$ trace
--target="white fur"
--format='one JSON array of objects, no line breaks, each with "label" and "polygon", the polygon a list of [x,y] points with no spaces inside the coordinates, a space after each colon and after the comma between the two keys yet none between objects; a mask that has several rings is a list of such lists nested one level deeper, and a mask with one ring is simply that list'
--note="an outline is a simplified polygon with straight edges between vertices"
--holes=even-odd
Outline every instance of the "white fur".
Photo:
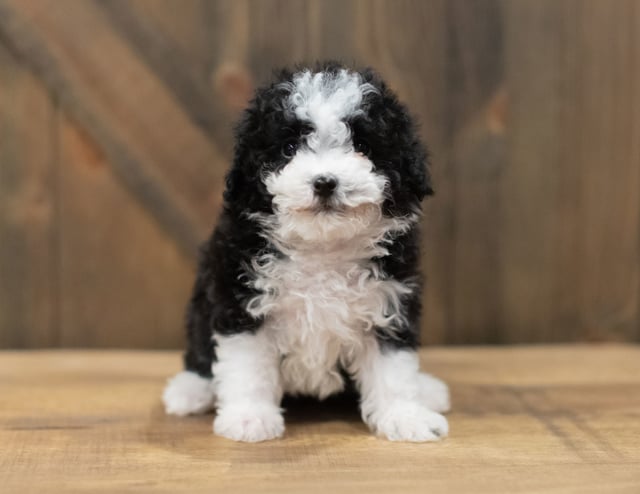
[{"label": "white fur", "polygon": [[[299,151],[288,165],[264,178],[268,192],[273,195],[273,204],[279,219],[280,236],[291,240],[294,235],[308,242],[324,242],[339,239],[347,239],[381,221],[380,206],[384,200],[385,188],[387,181],[385,177],[374,172],[372,161],[356,153],[334,148],[316,152],[305,150]],[[330,200],[331,210],[325,211],[319,208],[318,200],[313,191],[312,183],[315,176],[331,174],[338,180],[338,185]]]},{"label": "white fur", "polygon": [[284,421],[280,409],[276,406],[260,402],[255,404],[241,403],[236,405],[232,404],[219,409],[214,424],[214,432],[219,435],[236,441],[251,442],[259,442],[281,437],[285,431]]},{"label": "white fur", "polygon": [[450,397],[448,387],[443,381],[429,374],[420,372],[418,378],[418,383],[419,387],[418,396],[420,403],[429,409],[439,413],[447,413],[450,409]]},{"label": "white fur", "polygon": [[326,72],[320,72],[314,73],[308,70],[297,73],[291,82],[281,84],[290,92],[287,102],[288,110],[293,113],[299,120],[310,122],[316,130],[308,136],[307,143],[312,150],[316,151],[323,147],[350,146],[350,130],[343,120],[348,116],[356,115],[361,111],[360,107],[365,96],[370,93],[376,93],[377,89],[371,84],[363,83],[359,74],[342,69],[334,75]]},{"label": "white fur", "polygon": [[214,421],[214,430],[216,434],[238,441],[256,442],[280,437],[284,432],[284,423],[279,405],[282,397],[282,388],[279,369],[280,357],[275,346],[265,331],[259,331],[255,334],[248,333],[229,336],[216,335],[216,350],[217,360],[213,365],[214,382],[217,395],[217,415]]},{"label": "white fur", "polygon": [[[439,440],[448,434],[448,423],[444,416],[429,409],[425,400],[430,393],[429,387],[433,387],[434,383],[430,378],[426,380],[420,372],[417,354],[413,351],[390,349],[382,351],[375,339],[369,338],[362,358],[355,362],[350,369],[355,376],[361,395],[361,407],[363,419],[375,433],[390,440],[419,442]],[[436,391],[442,395],[433,398],[433,402],[445,404],[448,408],[448,391],[442,382],[443,387]]]},{"label": "white fur", "polygon": [[277,244],[284,257],[266,253],[247,268],[252,274],[252,285],[261,293],[249,301],[247,309],[255,318],[265,318],[264,331],[284,358],[281,366],[284,389],[290,393],[309,393],[323,398],[343,388],[343,380],[337,369],[339,363],[345,366],[356,358],[361,351],[362,339],[375,328],[393,333],[393,328],[404,323],[401,307],[401,298],[412,291],[413,285],[386,278],[377,268],[370,258],[386,254],[386,235],[406,229],[414,219],[404,221],[385,219],[378,215],[378,220],[346,240],[332,238],[321,243],[306,243],[276,223],[268,226],[269,238]]},{"label": "white fur", "polygon": [[[219,395],[217,416],[213,424],[216,434],[238,441],[255,442],[281,437],[285,431],[284,422],[279,404],[284,388],[290,393],[305,392],[321,397],[342,389],[343,382],[334,365],[339,360],[355,378],[361,394],[361,406],[363,419],[373,432],[390,440],[419,442],[439,440],[448,434],[448,421],[436,411],[445,412],[449,407],[449,396],[447,386],[436,378],[419,372],[416,352],[390,348],[383,352],[372,334],[363,334],[359,344],[345,343],[334,337],[328,341],[336,351],[332,364],[308,368],[309,361],[302,360],[316,356],[310,349],[321,349],[305,345],[290,349],[280,364],[278,358],[282,349],[271,343],[275,335],[268,326],[255,333],[216,338],[219,350],[218,363],[214,364],[215,381]],[[318,362],[325,365],[331,361]]]},{"label": "white fur", "polygon": [[181,416],[204,413],[214,408],[215,393],[212,381],[202,377],[195,373],[187,371],[182,371],[168,381],[162,397],[165,407],[166,413]]}]

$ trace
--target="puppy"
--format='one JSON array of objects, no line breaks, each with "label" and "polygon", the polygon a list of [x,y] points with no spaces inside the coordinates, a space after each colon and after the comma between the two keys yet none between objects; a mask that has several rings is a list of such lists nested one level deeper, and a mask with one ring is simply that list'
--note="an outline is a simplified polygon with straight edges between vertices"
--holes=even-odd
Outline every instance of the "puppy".
[{"label": "puppy", "polygon": [[256,442],[281,437],[285,429],[280,403],[284,393],[315,396],[321,400],[354,384],[359,393],[362,418],[375,434],[396,441],[434,441],[448,435],[448,422],[441,414],[449,409],[448,389],[442,381],[420,372],[417,352],[421,298],[418,224],[422,199],[432,193],[425,152],[408,111],[373,70],[354,71],[333,62],[310,68],[282,71],[271,85],[258,90],[238,126],[234,162],[227,176],[223,211],[213,235],[204,246],[187,320],[188,346],[184,360],[186,369],[170,380],[162,396],[167,413],[178,415],[197,414],[215,408],[214,433],[238,441]]}]

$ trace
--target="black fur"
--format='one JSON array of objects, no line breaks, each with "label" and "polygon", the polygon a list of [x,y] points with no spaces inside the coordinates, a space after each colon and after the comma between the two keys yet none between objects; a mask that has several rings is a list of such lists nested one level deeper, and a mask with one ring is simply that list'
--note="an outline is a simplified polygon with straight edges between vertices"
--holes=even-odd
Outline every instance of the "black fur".
[{"label": "black fur", "polygon": [[[284,167],[289,160],[282,153],[283,144],[291,141],[300,142],[309,128],[308,124],[297,121],[285,112],[283,105],[287,93],[279,84],[290,80],[297,70],[282,70],[275,78],[272,84],[258,90],[236,129],[236,144],[233,164],[227,176],[223,210],[216,228],[211,237],[202,248],[198,274],[187,315],[188,347],[185,357],[185,368],[205,377],[211,377],[211,366],[215,356],[212,334],[228,334],[259,330],[262,322],[249,315],[245,309],[247,301],[257,293],[249,285],[243,268],[260,253],[273,248],[261,235],[261,226],[246,215],[252,212],[273,213],[271,198],[260,178],[266,167]],[[354,142],[364,147],[377,172],[384,174],[389,180],[389,188],[383,207],[384,214],[390,216],[404,216],[418,209],[423,198],[433,193],[426,163],[428,154],[420,142],[412,118],[394,94],[374,71],[366,69],[360,72],[363,79],[376,87],[380,93],[368,95],[363,105],[365,112],[349,121]],[[419,236],[417,227],[391,241],[389,255],[374,260],[388,277],[420,286],[418,273],[419,253]],[[380,343],[397,347],[415,347],[418,343],[421,291],[419,287],[404,300],[403,309],[409,325],[398,329],[394,337],[378,332]],[[329,62],[315,67],[316,71],[336,72],[343,67],[339,63]]]}]

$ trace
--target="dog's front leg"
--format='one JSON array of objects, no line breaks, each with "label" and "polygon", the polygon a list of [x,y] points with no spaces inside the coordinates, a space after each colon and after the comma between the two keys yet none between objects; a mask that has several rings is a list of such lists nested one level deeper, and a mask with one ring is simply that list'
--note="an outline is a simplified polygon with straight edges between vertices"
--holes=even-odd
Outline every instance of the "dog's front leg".
[{"label": "dog's front leg", "polygon": [[363,419],[374,433],[394,441],[411,441],[418,442],[439,440],[448,434],[448,424],[445,417],[427,408],[422,395],[425,375],[420,373],[417,353],[411,348],[395,348],[391,345],[382,346],[373,338],[364,345],[364,352],[355,364],[354,374],[361,396],[361,408]]},{"label": "dog's front leg", "polygon": [[238,441],[257,442],[280,437],[284,432],[284,422],[280,405],[282,394],[282,388],[279,365],[279,356],[276,348],[265,335],[264,331],[259,329],[256,333],[243,333],[230,336],[215,336],[217,361],[213,365],[213,374],[217,397],[217,415],[214,421],[214,433]]}]

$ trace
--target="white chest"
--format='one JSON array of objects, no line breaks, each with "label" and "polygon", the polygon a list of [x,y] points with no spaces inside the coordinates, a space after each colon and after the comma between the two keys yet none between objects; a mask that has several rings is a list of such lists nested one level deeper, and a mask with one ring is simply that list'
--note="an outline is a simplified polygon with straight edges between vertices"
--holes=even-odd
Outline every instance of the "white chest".
[{"label": "white chest", "polygon": [[263,294],[253,299],[248,307],[253,314],[266,317],[265,329],[283,357],[281,368],[285,390],[292,393],[312,394],[324,397],[343,388],[343,380],[338,369],[339,362],[345,367],[356,357],[364,337],[375,328],[387,328],[399,314],[398,307],[401,296],[411,290],[395,280],[384,279],[369,260],[346,260],[326,255],[298,255],[286,259],[266,258],[255,268],[255,285]]}]

